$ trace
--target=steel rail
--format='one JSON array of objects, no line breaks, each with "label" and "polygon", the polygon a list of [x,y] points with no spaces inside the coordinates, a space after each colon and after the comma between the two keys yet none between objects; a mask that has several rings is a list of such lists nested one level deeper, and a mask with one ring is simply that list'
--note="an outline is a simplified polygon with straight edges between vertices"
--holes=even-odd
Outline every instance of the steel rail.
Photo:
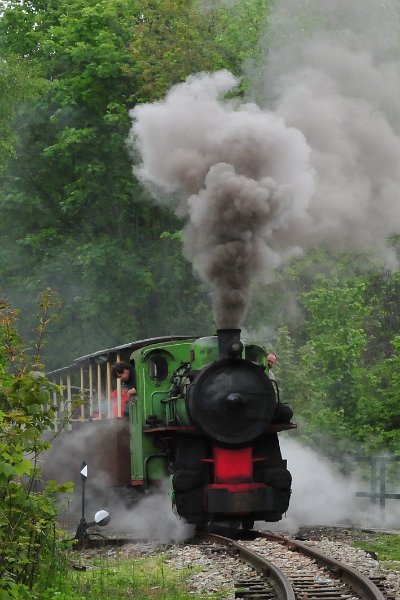
[{"label": "steel rail", "polygon": [[375,584],[366,576],[349,565],[326,555],[320,551],[306,544],[296,540],[268,532],[257,531],[256,534],[260,537],[283,544],[291,550],[299,552],[313,559],[322,566],[326,566],[329,570],[339,577],[356,594],[363,600],[386,600],[384,595]]},{"label": "steel rail", "polygon": [[233,548],[243,561],[251,565],[264,576],[270,578],[273,583],[273,587],[279,600],[295,600],[296,596],[291,583],[289,579],[284,572],[271,562],[260,555],[229,538],[218,534],[211,533],[201,534],[201,539],[212,542],[222,544],[228,547]]}]

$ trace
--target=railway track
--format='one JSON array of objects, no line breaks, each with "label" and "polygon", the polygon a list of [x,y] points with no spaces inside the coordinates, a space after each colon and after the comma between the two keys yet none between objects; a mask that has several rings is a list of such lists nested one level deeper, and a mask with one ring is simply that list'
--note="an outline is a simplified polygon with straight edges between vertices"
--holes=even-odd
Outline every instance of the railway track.
[{"label": "railway track", "polygon": [[204,534],[203,539],[213,543],[229,547],[244,561],[251,565],[259,573],[259,577],[246,580],[238,580],[236,584],[235,598],[249,600],[263,599],[274,600],[395,600],[394,596],[388,595],[383,591],[383,581],[373,581],[355,569],[337,560],[325,555],[316,549],[296,540],[264,532],[255,532],[256,538],[237,541],[217,534]]}]

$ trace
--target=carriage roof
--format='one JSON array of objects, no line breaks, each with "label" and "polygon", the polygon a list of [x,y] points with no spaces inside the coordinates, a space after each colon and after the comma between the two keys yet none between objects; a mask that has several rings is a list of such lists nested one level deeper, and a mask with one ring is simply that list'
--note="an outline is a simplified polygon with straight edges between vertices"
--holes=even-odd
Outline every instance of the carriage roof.
[{"label": "carriage roof", "polygon": [[94,361],[104,363],[108,361],[110,355],[115,355],[125,350],[132,352],[146,346],[168,342],[184,340],[193,340],[197,338],[193,336],[173,335],[171,336],[165,336],[148,338],[131,342],[117,346],[108,348],[76,358],[71,365],[60,368],[47,373],[47,375],[52,375],[78,365],[81,363],[87,362],[93,359]]}]

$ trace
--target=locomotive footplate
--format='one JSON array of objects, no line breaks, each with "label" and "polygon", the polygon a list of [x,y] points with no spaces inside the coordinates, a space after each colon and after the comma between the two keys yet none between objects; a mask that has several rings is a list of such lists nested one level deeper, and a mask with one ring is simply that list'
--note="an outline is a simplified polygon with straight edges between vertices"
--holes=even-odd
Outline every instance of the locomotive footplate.
[{"label": "locomotive footplate", "polygon": [[244,514],[256,512],[264,512],[273,511],[273,491],[271,487],[256,483],[254,484],[240,484],[236,485],[216,484],[212,484],[206,487],[206,499],[208,512],[213,513],[221,513]]}]

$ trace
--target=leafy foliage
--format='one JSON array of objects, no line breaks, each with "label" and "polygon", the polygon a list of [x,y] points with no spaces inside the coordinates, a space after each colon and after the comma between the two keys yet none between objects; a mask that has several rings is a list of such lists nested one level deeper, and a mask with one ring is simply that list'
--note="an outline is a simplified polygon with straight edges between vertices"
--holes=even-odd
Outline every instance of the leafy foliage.
[{"label": "leafy foliage", "polygon": [[[279,359],[276,373],[281,381],[284,400],[293,405],[302,436],[309,443],[336,454],[338,450],[357,453],[363,451],[368,454],[391,451],[397,453],[400,431],[396,398],[400,392],[398,371],[400,346],[397,331],[389,327],[395,317],[386,307],[392,307],[398,279],[397,272],[378,277],[373,273],[357,275],[348,271],[348,257],[344,256],[328,269],[320,262],[320,270],[307,285],[296,275],[299,287],[308,290],[299,292],[299,311],[303,316],[301,326],[296,329],[285,326],[278,329],[275,344]],[[321,252],[313,256],[321,260]],[[307,277],[305,269],[301,277]],[[376,293],[379,281],[379,297]]]},{"label": "leafy foliage", "polygon": [[3,242],[0,252],[0,269],[11,301],[22,308],[23,316],[31,312],[33,299],[41,288],[50,287],[61,292],[64,304],[60,324],[52,326],[59,335],[46,361],[51,369],[101,345],[109,346],[140,337],[179,330],[196,334],[204,333],[203,324],[211,325],[209,300],[182,256],[179,242],[161,238],[163,231],[174,231],[182,225],[167,206],[155,205],[133,176],[125,142],[130,126],[128,112],[137,102],[157,100],[173,84],[184,79],[193,72],[224,67],[238,71],[242,58],[257,53],[257,37],[269,2],[252,0],[204,12],[199,11],[194,1],[78,0],[54,2],[50,0],[18,0],[9,2],[0,21],[0,48],[7,54],[9,66],[14,61],[36,75],[39,88],[34,99],[16,106],[7,124],[13,128],[12,145],[0,192],[0,230]]},{"label": "leafy foliage", "polygon": [[68,486],[52,485],[47,492],[39,493],[35,492],[35,483],[39,475],[38,456],[51,445],[43,439],[44,432],[54,428],[55,413],[49,403],[50,394],[57,391],[57,387],[46,379],[41,369],[39,351],[43,344],[44,329],[51,319],[49,315],[53,304],[50,291],[46,291],[39,300],[41,311],[38,328],[38,339],[33,364],[26,357],[21,340],[15,328],[17,313],[3,299],[0,309],[0,519],[0,589],[1,597],[20,598],[36,597],[36,591],[41,588],[46,589],[54,574],[59,536],[55,523],[56,515],[55,492],[68,490]]}]

